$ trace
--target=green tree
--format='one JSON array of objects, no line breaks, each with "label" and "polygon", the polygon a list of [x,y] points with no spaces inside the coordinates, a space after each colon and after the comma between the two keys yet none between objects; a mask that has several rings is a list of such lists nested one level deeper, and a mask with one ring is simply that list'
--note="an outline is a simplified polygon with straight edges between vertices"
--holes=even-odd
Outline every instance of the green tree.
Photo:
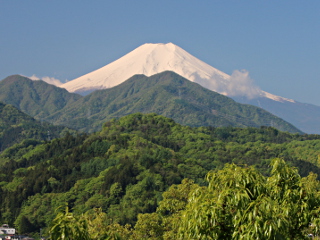
[{"label": "green tree", "polygon": [[172,185],[167,191],[163,193],[163,200],[159,202],[159,205],[156,212],[152,213],[140,214],[139,213],[137,222],[135,226],[135,236],[139,239],[159,239],[174,240],[178,238],[177,234],[177,230],[179,225],[181,221],[181,213],[185,208],[188,202],[189,194],[195,189],[199,187],[193,180],[188,179],[184,179],[181,184],[177,185]]},{"label": "green tree", "polygon": [[315,227],[314,231],[318,230],[319,217],[320,209],[319,183],[312,174],[305,178],[301,178],[296,169],[289,166],[281,159],[274,159],[271,164],[272,168],[270,177],[265,177],[252,167],[240,167],[233,164],[228,164],[222,170],[209,172],[206,178],[209,184],[208,187],[197,188],[192,195],[182,217],[181,225],[179,232],[181,239],[199,239],[304,239],[306,230],[312,222]]},{"label": "green tree", "polygon": [[72,212],[69,212],[69,211],[68,207],[66,207],[64,212],[59,212],[53,221],[49,232],[50,234],[50,239],[55,240],[90,240],[90,239],[87,222],[84,218],[74,216]]},{"label": "green tree", "polygon": [[138,214],[138,218],[137,222],[135,226],[135,233],[137,238],[140,239],[151,239],[155,240],[158,239],[162,239],[163,232],[163,228],[161,225],[161,217],[156,213],[146,213],[144,214]]},{"label": "green tree", "polygon": [[177,239],[177,231],[179,226],[181,222],[181,214],[187,205],[190,193],[200,186],[195,184],[193,180],[187,179],[183,179],[181,184],[177,185],[172,185],[167,191],[163,193],[163,200],[159,204],[158,209],[157,207],[157,212],[162,218],[163,238],[167,240],[172,240]]}]

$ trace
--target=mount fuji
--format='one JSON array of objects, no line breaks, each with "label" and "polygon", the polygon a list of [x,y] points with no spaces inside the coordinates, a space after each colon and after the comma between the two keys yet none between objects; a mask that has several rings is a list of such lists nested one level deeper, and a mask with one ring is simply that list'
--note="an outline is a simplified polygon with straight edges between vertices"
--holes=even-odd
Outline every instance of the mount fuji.
[{"label": "mount fuji", "polygon": [[166,71],[172,71],[193,82],[197,83],[206,88],[224,95],[232,97],[245,96],[250,99],[258,97],[263,97],[278,101],[282,101],[294,102],[294,100],[289,99],[274,95],[261,90],[253,84],[247,72],[236,71],[231,76],[209,65],[190,54],[178,46],[172,43],[162,44],[163,43],[155,44],[147,43],[139,47],[117,60],[101,68],[70,81],[60,86],[71,92],[79,93],[85,95],[95,90],[110,88],[116,86],[125,81],[134,75],[138,74],[142,74],[146,76],[151,76]]},{"label": "mount fuji", "polygon": [[206,88],[232,98],[241,103],[251,104],[262,108],[293,124],[304,132],[320,134],[320,107],[314,105],[302,103],[266,92],[255,86],[247,71],[235,71],[231,76],[205,63],[173,43],[161,44],[163,43],[155,44],[147,43],[135,49],[129,53],[115,61],[101,68],[59,86],[66,89],[70,92],[74,92],[84,95],[99,89],[104,89],[111,88],[120,84],[135,75],[140,74],[147,76],[151,76],[166,71],[172,71],[193,82],[197,83]]}]

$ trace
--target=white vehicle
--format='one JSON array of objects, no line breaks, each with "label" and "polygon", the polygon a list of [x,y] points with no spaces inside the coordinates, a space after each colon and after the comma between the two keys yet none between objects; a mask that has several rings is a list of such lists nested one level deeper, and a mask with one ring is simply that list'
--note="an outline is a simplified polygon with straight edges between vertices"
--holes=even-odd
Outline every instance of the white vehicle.
[{"label": "white vehicle", "polygon": [[0,228],[0,234],[10,235],[14,235],[15,233],[15,228],[10,228],[8,224],[3,224]]}]

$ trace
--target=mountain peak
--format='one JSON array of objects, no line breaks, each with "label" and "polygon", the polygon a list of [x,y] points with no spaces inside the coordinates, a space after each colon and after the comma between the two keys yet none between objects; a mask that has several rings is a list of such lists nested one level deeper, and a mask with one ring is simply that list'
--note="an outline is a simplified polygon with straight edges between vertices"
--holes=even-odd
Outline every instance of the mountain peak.
[{"label": "mountain peak", "polygon": [[132,76],[138,74],[142,74],[149,76],[165,71],[172,71],[186,78],[191,81],[201,84],[213,91],[222,92],[223,86],[227,84],[227,80],[230,76],[214,68],[193,56],[173,43],[155,43],[157,44],[149,43],[142,45],[115,61],[101,68],[64,84],[60,87],[65,88],[70,92],[80,92],[113,87],[125,81]]},{"label": "mountain peak", "polygon": [[170,51],[175,51],[178,46],[170,42],[168,43],[160,43],[156,44],[158,48],[159,47],[162,48],[164,47]]},{"label": "mountain peak", "polygon": [[254,85],[252,79],[250,79],[247,71],[235,71],[231,76],[213,67],[193,56],[179,46],[170,42],[168,43],[147,43],[142,45],[115,61],[103,67],[59,86],[66,89],[70,92],[85,93],[89,93],[95,90],[110,88],[116,86],[125,81],[134,75],[141,74],[149,76],[166,71],[172,71],[189,80],[197,83],[206,88],[230,97],[243,96],[249,99],[259,97],[263,97],[270,98],[276,101],[288,101],[288,99],[266,93]]},{"label": "mountain peak", "polygon": [[140,47],[145,46],[161,47],[164,47],[171,48],[171,50],[174,50],[177,45],[176,45],[171,42],[167,43],[146,43],[140,46]]}]

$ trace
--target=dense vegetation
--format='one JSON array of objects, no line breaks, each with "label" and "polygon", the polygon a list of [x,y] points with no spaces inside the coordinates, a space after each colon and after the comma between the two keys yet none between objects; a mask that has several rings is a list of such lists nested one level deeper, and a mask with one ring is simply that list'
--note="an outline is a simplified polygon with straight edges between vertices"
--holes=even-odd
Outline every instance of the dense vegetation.
[{"label": "dense vegetation", "polygon": [[39,144],[42,141],[62,136],[64,130],[68,130],[63,127],[54,126],[45,122],[39,122],[27,115],[20,111],[16,108],[11,105],[7,105],[0,102],[0,151],[2,151],[9,147],[22,141],[27,139],[31,139],[28,144],[33,145]]},{"label": "dense vegetation", "polygon": [[138,112],[147,113],[156,113],[173,119],[180,124],[197,127],[202,126],[211,126],[220,127],[224,126],[249,127],[271,126],[283,131],[301,133],[296,127],[260,108],[249,105],[240,104],[227,97],[202,87],[172,72],[164,72],[148,77],[141,75],[134,76],[118,86],[108,89],[96,91],[84,97],[53,86],[41,81],[33,81],[20,76],[12,76],[0,82],[0,100],[12,104],[28,114],[38,119],[43,119],[52,123],[87,132],[99,131],[104,122],[130,114]]},{"label": "dense vegetation", "polygon": [[274,159],[271,164],[271,177],[264,176],[252,167],[240,167],[233,164],[228,164],[221,170],[210,171],[207,175],[208,186],[201,187],[188,179],[184,179],[181,185],[172,185],[163,195],[163,199],[159,203],[156,212],[152,213],[139,214],[137,222],[134,227],[121,225],[108,222],[107,214],[103,213],[100,209],[95,209],[95,212],[88,212],[84,215],[75,215],[67,210],[58,213],[51,226],[50,233],[52,239],[102,240],[111,239],[192,239],[265,239],[282,240],[304,239],[319,234],[320,212],[320,184],[313,173],[302,179],[296,169],[289,167],[282,159]]},{"label": "dense vegetation", "polygon": [[289,165],[298,167],[301,176],[307,176],[309,172],[320,173],[319,151],[320,145],[320,135],[303,135],[281,132],[272,127],[244,128],[226,127],[222,128],[206,127],[194,128],[177,124],[173,120],[154,114],[142,114],[138,113],[104,123],[102,131],[92,134],[67,135],[38,145],[27,141],[13,146],[0,154],[0,163],[7,162],[0,169],[0,221],[15,225],[21,233],[33,232],[50,225],[56,214],[55,209],[67,203],[73,214],[89,213],[95,208],[100,208],[106,214],[109,224],[134,225],[139,220],[138,213],[154,213],[162,199],[162,193],[174,184],[179,184],[185,178],[191,179],[200,186],[207,186],[204,177],[209,170],[223,168],[226,163],[233,163],[241,166],[254,165],[265,177],[270,175],[268,167],[272,159],[280,157],[286,160]]}]

